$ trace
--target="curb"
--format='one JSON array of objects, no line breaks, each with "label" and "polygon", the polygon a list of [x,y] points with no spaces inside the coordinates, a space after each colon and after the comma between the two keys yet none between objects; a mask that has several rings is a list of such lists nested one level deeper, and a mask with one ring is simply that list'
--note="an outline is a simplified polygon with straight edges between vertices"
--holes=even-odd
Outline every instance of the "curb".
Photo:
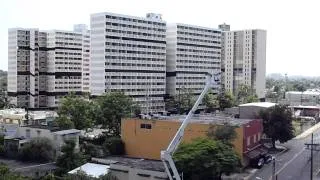
[{"label": "curb", "polygon": [[278,146],[284,149],[283,150],[275,154],[277,156],[281,155],[289,150],[287,147],[283,146]]},{"label": "curb", "polygon": [[249,175],[245,177],[241,178],[241,180],[249,180],[258,170],[259,169],[254,169],[252,170],[251,170]]}]

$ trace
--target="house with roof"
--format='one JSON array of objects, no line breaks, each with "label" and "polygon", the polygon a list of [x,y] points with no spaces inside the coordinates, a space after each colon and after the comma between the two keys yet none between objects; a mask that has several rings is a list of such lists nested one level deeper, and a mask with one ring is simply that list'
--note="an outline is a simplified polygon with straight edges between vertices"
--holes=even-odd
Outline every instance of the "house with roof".
[{"label": "house with roof", "polygon": [[32,125],[28,125],[30,126],[25,126],[17,127],[16,133],[10,136],[5,136],[4,143],[5,152],[8,157],[15,157],[18,153],[20,148],[21,148],[32,139],[35,138],[39,137],[43,137],[47,138],[51,140],[53,144],[52,144],[55,149],[55,154],[58,155],[61,153],[61,148],[66,140],[74,140],[76,143],[75,149],[79,150],[79,142],[80,130],[75,129],[61,130],[59,128],[50,126]]}]

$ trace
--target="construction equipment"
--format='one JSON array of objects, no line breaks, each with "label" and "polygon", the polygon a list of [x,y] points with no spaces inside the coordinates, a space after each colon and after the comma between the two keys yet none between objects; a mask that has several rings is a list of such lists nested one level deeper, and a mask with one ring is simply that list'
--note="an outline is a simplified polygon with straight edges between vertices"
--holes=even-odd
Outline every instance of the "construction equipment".
[{"label": "construction equipment", "polygon": [[197,100],[190,111],[189,112],[185,119],[183,120],[181,125],[176,134],[170,143],[166,150],[161,151],[161,158],[164,164],[165,168],[170,180],[181,180],[180,176],[174,162],[172,158],[173,155],[180,143],[183,137],[185,129],[187,126],[202,100],[205,95],[211,87],[215,86],[219,88],[221,85],[221,72],[217,72],[219,73],[213,73],[208,75],[206,82],[206,84],[203,90],[199,96]]}]

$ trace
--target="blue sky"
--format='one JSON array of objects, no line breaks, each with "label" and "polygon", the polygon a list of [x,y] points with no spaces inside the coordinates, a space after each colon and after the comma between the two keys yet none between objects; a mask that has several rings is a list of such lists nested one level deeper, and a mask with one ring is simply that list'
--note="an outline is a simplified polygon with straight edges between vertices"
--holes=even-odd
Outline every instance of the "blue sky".
[{"label": "blue sky", "polygon": [[54,29],[71,30],[74,24],[81,23],[89,24],[90,14],[98,12],[110,12],[119,13],[137,16],[145,16],[146,13],[151,12],[161,13],[167,22],[177,22],[212,27],[216,27],[221,23],[225,22],[231,25],[232,30],[245,29],[253,29],[258,28],[267,30],[267,73],[287,73],[290,75],[303,75],[320,76],[320,61],[318,61],[319,56],[320,28],[319,23],[320,11],[318,11],[319,3],[317,0],[307,0],[303,1],[293,0],[201,0],[194,1],[182,0],[96,0],[85,1],[76,0],[1,0],[0,5],[0,20],[1,24],[0,33],[0,69],[7,70],[7,36],[8,28],[14,27],[37,28],[44,30]]}]

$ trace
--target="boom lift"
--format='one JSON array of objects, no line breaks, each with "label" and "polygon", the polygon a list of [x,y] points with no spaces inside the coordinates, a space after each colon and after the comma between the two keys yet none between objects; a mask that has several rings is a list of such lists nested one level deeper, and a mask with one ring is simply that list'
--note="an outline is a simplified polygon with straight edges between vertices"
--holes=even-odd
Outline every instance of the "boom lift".
[{"label": "boom lift", "polygon": [[208,91],[210,87],[215,86],[220,86],[221,73],[220,72],[218,73],[214,73],[211,75],[210,73],[208,77],[207,76],[206,84],[203,90],[195,103],[184,120],[183,120],[181,125],[176,134],[170,143],[166,150],[161,151],[161,158],[164,164],[165,168],[170,180],[181,180],[180,176],[178,172],[174,162],[172,156],[176,150],[180,143],[183,137],[185,129],[190,121],[192,117],[197,109],[203,98]]}]

